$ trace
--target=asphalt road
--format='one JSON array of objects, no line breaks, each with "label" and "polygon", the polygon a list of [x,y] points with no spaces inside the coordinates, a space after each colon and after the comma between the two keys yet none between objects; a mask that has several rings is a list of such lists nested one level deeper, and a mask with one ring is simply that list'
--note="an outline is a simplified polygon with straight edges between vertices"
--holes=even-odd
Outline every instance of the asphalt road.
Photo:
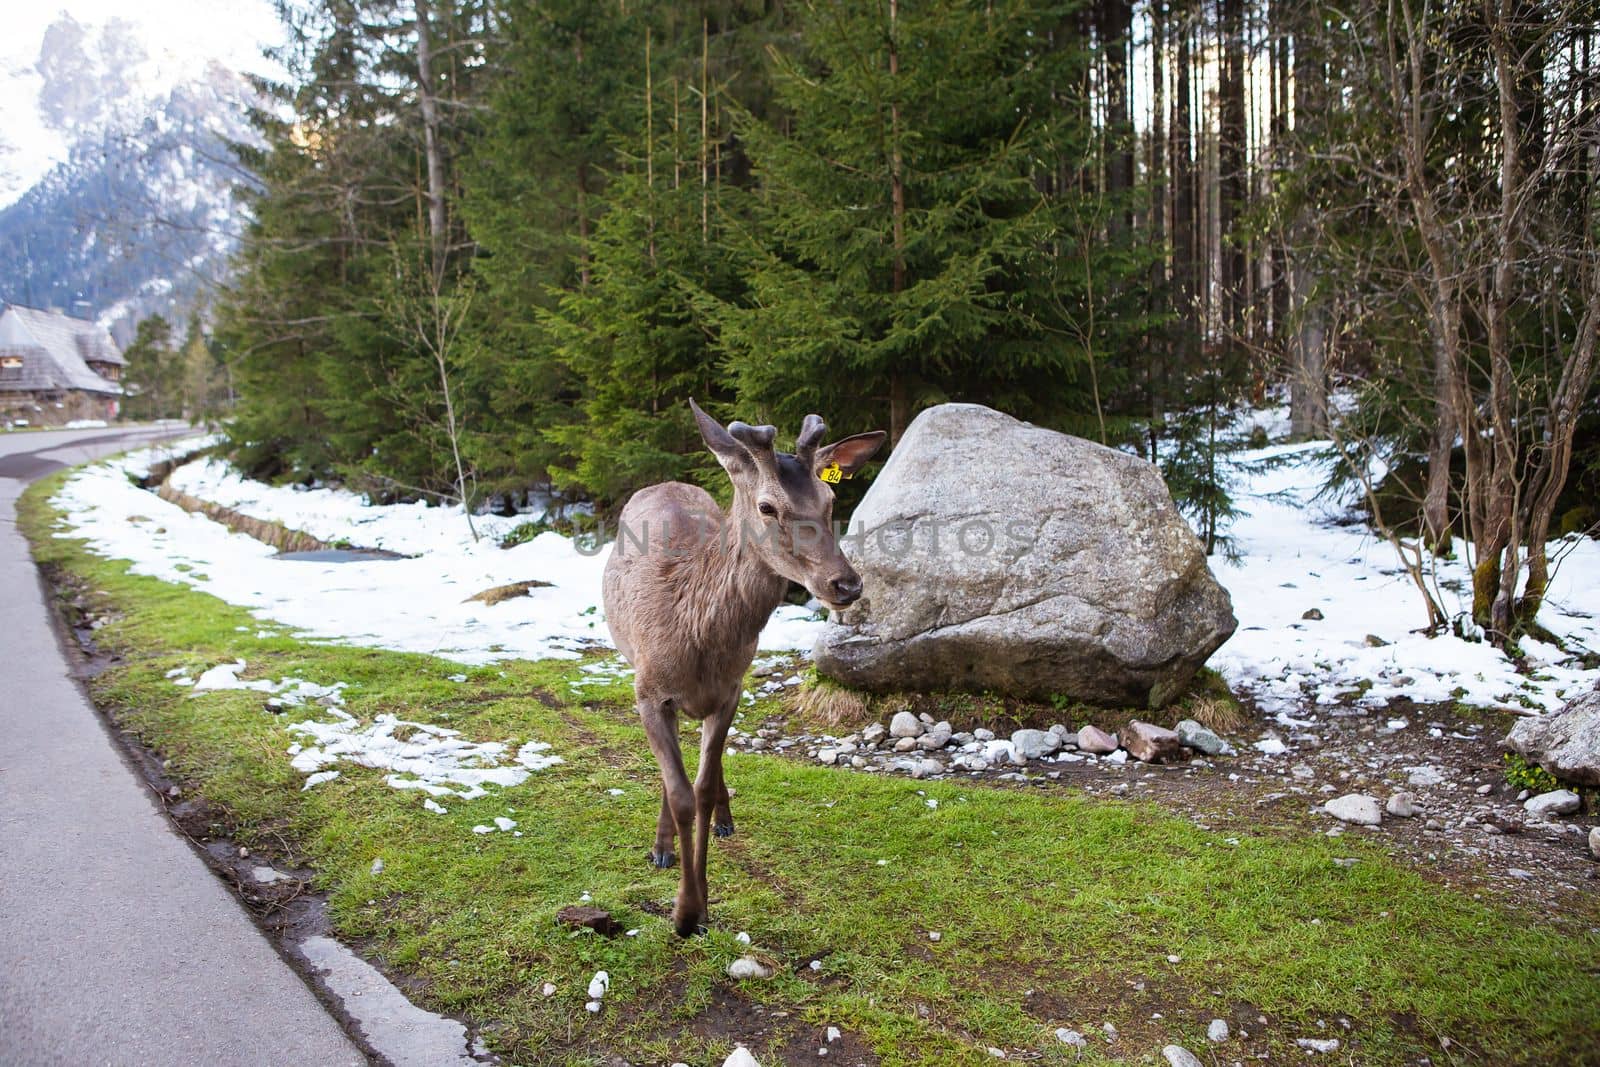
[{"label": "asphalt road", "polygon": [[105,429],[0,434],[0,1061],[5,1064],[250,1065],[365,1065],[366,1058],[255,926],[240,904],[168,823],[73,680],[50,619],[37,573],[15,522],[14,502],[28,482],[56,468],[122,450],[161,432]]}]

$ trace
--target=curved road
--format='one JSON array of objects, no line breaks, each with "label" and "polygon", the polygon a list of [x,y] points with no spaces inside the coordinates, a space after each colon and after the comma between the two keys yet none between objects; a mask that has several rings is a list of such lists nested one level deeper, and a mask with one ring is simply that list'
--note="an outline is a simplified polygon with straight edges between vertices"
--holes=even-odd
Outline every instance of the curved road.
[{"label": "curved road", "polygon": [[0,434],[0,933],[0,1060],[6,1064],[251,1065],[354,1065],[368,1062],[293,970],[281,959],[238,902],[172,829],[71,677],[25,542],[16,529],[14,503],[28,482],[48,472],[173,434],[170,429],[111,429]]}]

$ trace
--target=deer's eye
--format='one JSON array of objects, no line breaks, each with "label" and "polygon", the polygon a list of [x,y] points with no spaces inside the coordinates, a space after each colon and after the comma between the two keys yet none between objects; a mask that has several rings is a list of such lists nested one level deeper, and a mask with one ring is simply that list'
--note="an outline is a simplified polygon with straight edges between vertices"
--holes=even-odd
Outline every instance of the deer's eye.
[{"label": "deer's eye", "polygon": [[777,517],[777,509],[771,502],[763,501],[758,504],[758,511],[763,515],[769,517]]}]

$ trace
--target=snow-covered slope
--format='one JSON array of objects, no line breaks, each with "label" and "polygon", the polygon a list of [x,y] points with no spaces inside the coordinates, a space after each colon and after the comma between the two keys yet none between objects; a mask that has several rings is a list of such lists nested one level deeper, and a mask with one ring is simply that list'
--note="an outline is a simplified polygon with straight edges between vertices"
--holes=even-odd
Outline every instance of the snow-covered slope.
[{"label": "snow-covered slope", "polygon": [[49,33],[37,67],[42,76],[38,110],[67,147],[66,156],[15,201],[0,211],[0,300],[97,316],[125,345],[140,317],[159,312],[179,322],[195,308],[201,290],[220,280],[241,225],[232,188],[245,177],[228,145],[253,138],[245,117],[255,94],[244,78],[215,62],[174,82],[152,80],[142,47],[126,28],[114,33],[115,19],[93,40],[66,16]]}]

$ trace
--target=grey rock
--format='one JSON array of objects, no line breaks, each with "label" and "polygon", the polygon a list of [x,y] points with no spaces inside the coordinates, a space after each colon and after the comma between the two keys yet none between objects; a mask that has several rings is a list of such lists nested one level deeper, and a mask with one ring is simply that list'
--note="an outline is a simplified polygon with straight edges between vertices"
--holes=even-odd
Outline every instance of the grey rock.
[{"label": "grey rock", "polygon": [[1096,754],[1107,754],[1116,750],[1118,746],[1118,739],[1116,734],[1108,733],[1089,723],[1079,730],[1076,741],[1078,749],[1085,752]]},{"label": "grey rock", "polygon": [[1319,1053],[1330,1053],[1338,1050],[1341,1042],[1337,1039],[1316,1039],[1302,1038],[1295,1041],[1296,1045],[1310,1052]]},{"label": "grey rock", "polygon": [[941,749],[951,741],[952,735],[952,725],[947,721],[941,720],[928,728],[917,740],[918,746],[924,750],[931,751]]},{"label": "grey rock", "polygon": [[875,723],[870,725],[863,730],[861,735],[863,742],[874,745],[882,741],[887,734],[886,728],[880,723]]},{"label": "grey rock", "polygon": [[1315,621],[1320,621],[1324,619],[1324,614],[1320,609],[1312,608],[1304,612],[1302,616],[1302,620]]},{"label": "grey rock", "polygon": [[1119,735],[1123,745],[1131,755],[1143,762],[1163,762],[1180,758],[1183,753],[1177,732],[1138,720],[1132,720]]},{"label": "grey rock", "polygon": [[986,728],[978,728],[973,731],[973,738],[978,741],[986,742],[995,740],[996,735],[993,731]]},{"label": "grey rock", "polygon": [[832,748],[824,748],[818,751],[817,757],[820,762],[826,765],[832,765],[837,763],[839,754],[837,750]]},{"label": "grey rock", "polygon": [[1231,751],[1231,746],[1211,730],[1193,719],[1184,719],[1177,724],[1176,731],[1179,742],[1184,746],[1212,756],[1225,754]]},{"label": "grey rock", "polygon": [[1600,859],[1600,827],[1595,827],[1590,830],[1588,836],[1588,846],[1591,853],[1596,859]]},{"label": "grey rock", "polygon": [[902,753],[910,751],[918,747],[920,738],[907,736],[898,738],[893,747],[894,751]]},{"label": "grey rock", "polygon": [[1224,1019],[1216,1018],[1210,1021],[1207,1031],[1207,1038],[1214,1043],[1219,1043],[1227,1041],[1230,1035],[1230,1029],[1228,1024]]},{"label": "grey rock", "polygon": [[845,550],[862,576],[868,594],[826,626],[814,652],[821,673],[869,689],[931,689],[993,690],[1045,699],[1057,694],[1113,706],[1159,706],[1180,695],[1204,660],[1231,635],[1237,625],[1228,594],[1211,575],[1202,549],[1154,466],[1132,455],[1030,425],[977,404],[945,404],[923,411],[912,423],[852,518]]},{"label": "grey rock", "polygon": [[1402,818],[1411,818],[1418,814],[1419,810],[1414,794],[1404,791],[1391,795],[1385,805],[1385,809],[1388,814]]},{"label": "grey rock", "polygon": [[1083,1034],[1077,1030],[1065,1028],[1058,1028],[1055,1032],[1056,1039],[1069,1047],[1080,1048],[1087,1048],[1087,1041]]},{"label": "grey rock", "polygon": [[770,977],[772,973],[772,969],[753,956],[743,956],[731,963],[727,969],[728,976],[737,980],[750,979],[762,979]]},{"label": "grey rock", "polygon": [[921,736],[925,729],[924,725],[916,715],[909,711],[900,711],[893,716],[889,729],[889,736],[896,738],[915,738]]},{"label": "grey rock", "polygon": [[1162,1055],[1169,1067],[1204,1067],[1201,1061],[1192,1053],[1181,1046],[1175,1045],[1167,1045],[1162,1050]]},{"label": "grey rock", "polygon": [[979,754],[973,753],[964,753],[954,758],[951,763],[952,768],[975,771],[985,771],[989,769],[989,761]]},{"label": "grey rock", "polygon": [[[1035,729],[1019,729],[1012,734],[1010,740],[1015,755],[1023,761],[1037,759],[1047,754],[1046,739],[1053,736],[1045,732]],[[1055,744],[1050,747],[1048,751],[1053,751],[1060,746],[1057,739]]]},{"label": "grey rock", "polygon": [[1561,779],[1584,785],[1600,786],[1600,690],[1592,690],[1571,700],[1555,713],[1521,719],[1515,724],[1502,742],[1505,747],[1521,754]]},{"label": "grey rock", "polygon": [[1375,798],[1361,794],[1349,794],[1329,801],[1323,806],[1326,813],[1344,822],[1360,825],[1374,826],[1381,825],[1382,813],[1379,803]]},{"label": "grey rock", "polygon": [[1071,731],[1063,724],[1058,723],[1052,725],[1048,731],[1058,737],[1058,739],[1064,742],[1073,736]]},{"label": "grey rock", "polygon": [[1572,814],[1578,811],[1581,805],[1581,799],[1578,794],[1566,789],[1558,789],[1531,797],[1524,804],[1524,809],[1533,814],[1543,816]]}]

